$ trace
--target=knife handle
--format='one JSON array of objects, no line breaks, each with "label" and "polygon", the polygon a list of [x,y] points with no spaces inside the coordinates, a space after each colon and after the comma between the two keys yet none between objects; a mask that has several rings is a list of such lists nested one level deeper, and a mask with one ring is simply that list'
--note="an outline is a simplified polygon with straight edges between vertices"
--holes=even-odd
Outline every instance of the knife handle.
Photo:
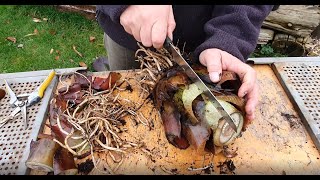
[{"label": "knife handle", "polygon": [[164,42],[164,49],[165,47],[168,51],[170,49],[170,45],[172,42],[172,40],[167,36]]}]

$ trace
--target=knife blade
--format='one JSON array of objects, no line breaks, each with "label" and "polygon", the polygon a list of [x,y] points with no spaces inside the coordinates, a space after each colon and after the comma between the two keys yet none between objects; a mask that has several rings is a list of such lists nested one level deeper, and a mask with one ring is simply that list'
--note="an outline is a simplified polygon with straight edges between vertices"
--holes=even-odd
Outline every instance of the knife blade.
[{"label": "knife blade", "polygon": [[187,62],[176,49],[171,40],[167,37],[165,41],[164,46],[170,52],[173,57],[173,60],[184,70],[186,74],[196,85],[204,94],[208,99],[210,101],[211,101],[214,106],[218,111],[222,117],[229,125],[235,132],[237,132],[237,128],[232,118],[229,114],[222,106],[217,99],[210,90],[199,77],[190,66]]}]

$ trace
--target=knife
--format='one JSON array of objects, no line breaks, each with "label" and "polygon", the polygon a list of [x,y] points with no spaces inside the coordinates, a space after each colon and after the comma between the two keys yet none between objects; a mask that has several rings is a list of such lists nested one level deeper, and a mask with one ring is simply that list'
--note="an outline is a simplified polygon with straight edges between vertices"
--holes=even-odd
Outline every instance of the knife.
[{"label": "knife", "polygon": [[196,85],[204,94],[208,99],[210,101],[211,101],[214,106],[218,111],[222,117],[222,118],[226,120],[226,121],[235,132],[237,132],[237,128],[233,120],[226,110],[224,109],[217,99],[209,89],[194,71],[186,61],[176,49],[169,37],[166,37],[164,44],[164,47],[170,52],[173,57],[173,61],[177,63],[185,72],[186,74]]}]

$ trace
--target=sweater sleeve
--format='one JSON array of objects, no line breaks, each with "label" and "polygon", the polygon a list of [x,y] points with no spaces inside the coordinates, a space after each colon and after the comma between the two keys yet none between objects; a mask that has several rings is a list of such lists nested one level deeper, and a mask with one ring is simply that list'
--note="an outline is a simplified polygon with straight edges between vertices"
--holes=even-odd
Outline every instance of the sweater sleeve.
[{"label": "sweater sleeve", "polygon": [[96,10],[101,12],[109,16],[113,22],[118,23],[120,22],[120,17],[121,15],[126,9],[129,5],[97,5],[96,8]]},{"label": "sweater sleeve", "polygon": [[245,61],[254,50],[255,49],[259,34],[262,23],[267,16],[271,11],[273,7],[272,5],[258,5],[254,6],[244,5],[216,5],[213,11],[212,19],[207,22],[204,27],[204,30],[207,36],[206,40],[195,49],[195,56],[198,57],[202,51],[212,48],[217,48],[227,52],[233,55],[243,61]]}]

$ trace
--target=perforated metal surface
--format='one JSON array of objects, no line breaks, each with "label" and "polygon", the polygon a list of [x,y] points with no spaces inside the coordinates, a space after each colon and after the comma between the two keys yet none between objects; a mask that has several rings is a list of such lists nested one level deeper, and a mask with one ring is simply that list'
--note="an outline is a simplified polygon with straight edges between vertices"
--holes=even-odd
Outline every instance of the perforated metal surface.
[{"label": "perforated metal surface", "polygon": [[288,95],[298,112],[301,118],[303,123],[308,131],[316,146],[320,152],[320,57],[319,61],[307,62],[292,62],[274,63],[273,68],[282,85],[286,91]]},{"label": "perforated metal surface", "polygon": [[[53,81],[47,89],[43,98],[40,102],[32,106],[27,108],[28,129],[25,129],[23,119],[21,114],[0,128],[0,175],[28,174],[28,169],[25,165],[25,161],[27,160],[29,154],[30,148],[30,144],[31,140],[36,140],[39,132],[43,126],[43,122],[45,118],[48,105],[56,79]],[[13,76],[0,76],[0,88],[6,89],[4,83],[2,79],[5,78],[9,84],[11,88],[17,95],[25,93],[31,93],[35,88],[39,86],[46,76],[40,76],[36,77],[36,71],[32,77],[22,77],[16,78]],[[5,98],[0,101],[0,119],[4,119],[11,113],[14,108],[10,107],[9,102],[10,99],[9,94],[6,94]]]}]

